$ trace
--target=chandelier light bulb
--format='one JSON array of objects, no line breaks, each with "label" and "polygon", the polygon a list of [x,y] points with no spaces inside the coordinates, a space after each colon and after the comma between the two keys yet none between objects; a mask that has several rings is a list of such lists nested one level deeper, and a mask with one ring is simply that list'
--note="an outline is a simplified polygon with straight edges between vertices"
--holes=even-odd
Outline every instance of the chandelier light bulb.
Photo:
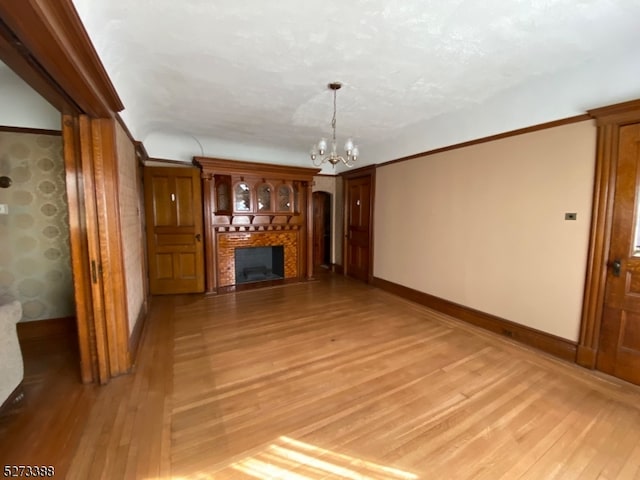
[{"label": "chandelier light bulb", "polygon": [[339,155],[337,150],[336,131],[336,114],[337,110],[336,105],[337,91],[343,85],[339,82],[333,82],[328,84],[328,88],[333,91],[333,115],[331,123],[332,132],[331,151],[325,156],[327,152],[328,142],[326,138],[322,138],[317,144],[313,146],[310,152],[310,157],[314,165],[318,167],[327,162],[334,166],[340,162],[350,169],[354,164],[359,154],[359,150],[351,138],[348,138],[344,147],[346,155]]},{"label": "chandelier light bulb", "polygon": [[324,138],[323,138],[318,142],[318,146],[317,148],[320,155],[324,155],[327,149],[327,140]]},{"label": "chandelier light bulb", "polygon": [[348,155],[350,154],[354,147],[354,144],[352,139],[350,137],[346,142],[344,146],[344,148]]}]

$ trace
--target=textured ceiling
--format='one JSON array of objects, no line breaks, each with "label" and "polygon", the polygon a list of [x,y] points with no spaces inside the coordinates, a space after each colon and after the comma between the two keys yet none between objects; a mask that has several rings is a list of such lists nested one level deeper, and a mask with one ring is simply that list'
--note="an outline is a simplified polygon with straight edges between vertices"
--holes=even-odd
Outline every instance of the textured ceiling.
[{"label": "textured ceiling", "polygon": [[338,141],[352,135],[361,148],[362,163],[379,162],[462,141],[583,113],[586,109],[640,97],[640,52],[640,0],[406,0],[402,2],[317,0],[265,2],[261,0],[74,0],[75,6],[126,108],[121,115],[136,138],[143,142],[152,156],[187,160],[197,154],[308,165],[308,148],[321,136],[329,136],[332,98],[326,83],[339,80],[345,85],[338,93]]}]

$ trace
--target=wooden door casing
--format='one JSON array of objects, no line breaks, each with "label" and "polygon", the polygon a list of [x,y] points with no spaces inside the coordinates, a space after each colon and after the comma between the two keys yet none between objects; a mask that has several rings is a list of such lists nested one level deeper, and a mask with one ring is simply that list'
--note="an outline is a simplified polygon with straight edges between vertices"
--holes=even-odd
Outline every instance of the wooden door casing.
[{"label": "wooden door casing", "polygon": [[204,291],[204,260],[202,236],[202,200],[199,168],[146,167],[145,172],[145,200],[150,292],[154,294],[198,293]]},{"label": "wooden door casing", "polygon": [[[620,127],[618,146],[618,157],[616,166],[611,239],[609,251],[607,275],[598,354],[596,367],[602,371],[640,385],[640,255],[634,255],[638,250],[635,235],[639,205],[637,192],[640,187],[640,123]],[[619,262],[619,267],[615,267],[615,262]]]},{"label": "wooden door casing", "polygon": [[373,264],[372,259],[373,246],[372,231],[373,206],[375,173],[375,168],[368,168],[363,171],[351,172],[345,175],[345,237],[344,262],[346,274],[364,282],[371,282]]}]

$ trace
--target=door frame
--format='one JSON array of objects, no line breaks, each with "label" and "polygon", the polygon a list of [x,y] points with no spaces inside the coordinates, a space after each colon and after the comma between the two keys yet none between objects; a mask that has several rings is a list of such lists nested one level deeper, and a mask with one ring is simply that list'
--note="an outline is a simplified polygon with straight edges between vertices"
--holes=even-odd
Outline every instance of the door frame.
[{"label": "door frame", "polygon": [[[116,193],[118,188],[114,130],[117,113],[124,108],[87,34],[71,0],[0,0],[0,59],[62,114],[61,120],[70,225],[70,238],[80,358],[80,376],[83,382],[105,383],[112,377],[129,371],[132,360],[129,350],[125,284],[122,280],[123,261]],[[88,188],[87,181],[94,182],[95,190]],[[109,283],[108,293],[103,287]]]},{"label": "door frame", "polygon": [[597,130],[597,146],[591,226],[579,342],[577,348],[576,363],[586,368],[595,369],[598,355],[601,325],[607,276],[609,250],[611,237],[618,149],[619,133],[622,126],[640,122],[640,99],[587,111],[596,120]]},{"label": "door frame", "polygon": [[371,181],[369,217],[370,215],[368,238],[369,236],[369,257],[367,279],[367,283],[373,283],[374,259],[374,225],[375,203],[375,195],[376,165],[370,165],[353,170],[341,173],[344,194],[343,199],[343,257],[342,259],[344,275],[349,275],[348,268],[348,221],[349,223],[348,213],[350,202],[350,195],[347,186],[348,180],[369,176]]}]

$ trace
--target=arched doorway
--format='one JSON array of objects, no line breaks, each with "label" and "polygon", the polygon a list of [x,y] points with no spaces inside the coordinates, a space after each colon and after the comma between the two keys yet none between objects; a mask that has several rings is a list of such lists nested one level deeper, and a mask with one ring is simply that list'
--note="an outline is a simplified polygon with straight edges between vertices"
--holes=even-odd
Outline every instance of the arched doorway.
[{"label": "arched doorway", "polygon": [[331,265],[331,240],[332,236],[331,221],[331,194],[323,191],[317,191],[313,193],[313,262],[314,268],[321,267],[329,268]]}]

